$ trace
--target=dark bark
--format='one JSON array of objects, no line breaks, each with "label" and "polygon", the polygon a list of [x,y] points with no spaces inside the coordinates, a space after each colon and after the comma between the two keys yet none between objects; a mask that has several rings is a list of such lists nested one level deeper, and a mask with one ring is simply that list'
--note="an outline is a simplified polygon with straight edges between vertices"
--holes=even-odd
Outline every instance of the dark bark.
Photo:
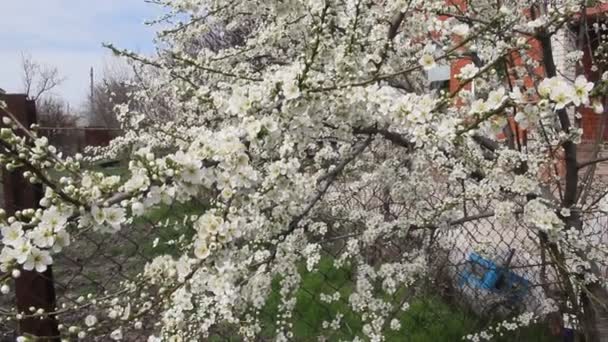
[{"label": "dark bark", "polygon": [[[586,342],[599,342],[608,341],[608,291],[598,282],[583,285],[581,291],[580,302],[582,313],[579,313],[580,324],[584,334]],[[579,166],[576,145],[571,141],[567,141],[562,144],[565,156],[564,160],[566,172],[564,197],[561,203],[562,207],[570,208],[575,205],[578,192],[578,174]],[[551,35],[547,33],[541,33],[538,38],[541,44],[546,77],[556,77],[557,71],[553,57],[551,42]],[[568,217],[562,218],[567,228],[583,229],[582,219],[578,210],[572,210],[572,214]],[[556,112],[563,131],[568,134],[571,128],[571,123],[566,111],[563,109]],[[566,275],[562,275],[562,281],[568,284],[570,282]],[[591,271],[598,272],[597,268],[594,264]],[[574,302],[578,302],[579,298],[570,298]],[[554,245],[553,250],[559,253]]]}]

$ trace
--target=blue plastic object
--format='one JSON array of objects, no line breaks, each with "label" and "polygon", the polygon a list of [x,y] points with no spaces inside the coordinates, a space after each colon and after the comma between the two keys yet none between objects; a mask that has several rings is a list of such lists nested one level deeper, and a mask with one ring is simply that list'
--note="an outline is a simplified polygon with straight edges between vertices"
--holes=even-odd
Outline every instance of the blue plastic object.
[{"label": "blue plastic object", "polygon": [[460,287],[469,286],[477,289],[481,289],[506,295],[512,300],[517,301],[521,300],[527,293],[530,287],[530,282],[524,278],[514,273],[508,269],[497,265],[492,261],[484,258],[473,251],[469,256],[467,263],[468,267],[460,272],[460,278],[459,283]]}]

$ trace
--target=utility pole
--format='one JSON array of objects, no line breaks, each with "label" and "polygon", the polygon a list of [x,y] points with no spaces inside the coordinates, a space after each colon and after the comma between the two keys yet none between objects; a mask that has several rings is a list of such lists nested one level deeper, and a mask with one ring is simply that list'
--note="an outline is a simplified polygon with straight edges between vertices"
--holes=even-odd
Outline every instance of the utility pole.
[{"label": "utility pole", "polygon": [[90,69],[90,93],[89,97],[90,102],[89,115],[89,125],[97,125],[95,112],[94,97],[94,69],[92,66]]},{"label": "utility pole", "polygon": [[93,109],[94,91],[94,69],[92,66],[90,69],[90,96],[91,112]]}]

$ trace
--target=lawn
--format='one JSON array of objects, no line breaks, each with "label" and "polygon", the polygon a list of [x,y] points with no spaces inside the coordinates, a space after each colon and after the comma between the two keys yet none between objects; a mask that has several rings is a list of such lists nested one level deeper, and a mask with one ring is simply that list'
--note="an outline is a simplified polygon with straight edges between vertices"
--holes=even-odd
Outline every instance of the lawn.
[{"label": "lawn", "polygon": [[[348,304],[348,298],[352,292],[354,284],[349,270],[334,268],[332,260],[324,257],[319,264],[319,272],[313,273],[302,271],[302,287],[296,295],[297,299],[294,324],[294,333],[296,341],[308,341],[313,340],[321,333],[327,337],[329,341],[351,340],[356,336],[363,337],[362,331],[363,325],[359,317],[350,308]],[[451,308],[439,298],[430,296],[415,299],[409,302],[409,309],[397,313],[395,317],[401,322],[401,328],[396,331],[391,331],[387,337],[387,341],[452,341],[457,340],[473,328],[476,320],[463,310]],[[274,319],[280,299],[278,292],[279,281],[275,281],[274,290],[264,311],[263,335],[270,337],[274,334],[275,326]],[[340,329],[333,331],[323,328],[323,321],[331,321],[337,312],[344,315]],[[328,304],[319,300],[320,293],[333,294],[337,289],[341,294],[341,300]],[[396,303],[405,300],[405,289],[401,289],[391,298],[385,298]]]},{"label": "lawn", "polygon": [[[363,338],[362,329],[363,325],[359,317],[353,313],[348,304],[348,298],[353,290],[352,274],[346,269],[335,269],[330,258],[323,258],[320,263],[318,272],[309,273],[302,268],[302,286],[296,294],[297,300],[293,322],[294,341],[318,341],[319,334],[325,336],[327,341],[353,340],[356,336]],[[462,307],[451,305],[438,295],[422,294],[408,301],[409,309],[396,313],[395,318],[399,320],[401,328],[395,332],[388,329],[387,342],[418,342],[461,341],[462,337],[486,327],[489,322]],[[276,327],[276,317],[280,301],[279,290],[279,279],[275,279],[273,286],[273,290],[261,315],[261,323],[262,327],[261,340],[266,342],[274,339]],[[546,326],[539,324],[510,333],[494,340],[502,342],[515,341],[543,342],[556,341],[558,339],[548,336]],[[336,313],[344,314],[340,328],[336,331],[323,328],[323,322],[332,320]],[[320,300],[320,293],[331,294],[337,291],[341,292],[341,300],[328,304]],[[238,337],[231,338],[227,337],[228,328],[222,335],[212,337],[209,341],[241,341]],[[405,299],[407,289],[402,289],[388,299],[398,303]]]}]

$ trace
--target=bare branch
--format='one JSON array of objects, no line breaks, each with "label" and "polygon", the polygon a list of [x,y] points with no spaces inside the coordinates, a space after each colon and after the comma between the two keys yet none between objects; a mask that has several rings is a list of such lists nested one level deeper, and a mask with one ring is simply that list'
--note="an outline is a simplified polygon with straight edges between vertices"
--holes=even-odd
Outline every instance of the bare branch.
[{"label": "bare branch", "polygon": [[602,157],[604,158],[600,158],[593,160],[588,161],[581,163],[578,164],[578,168],[579,170],[592,165],[606,161],[608,161],[608,157]]},{"label": "bare branch", "polygon": [[37,102],[42,96],[50,92],[62,83],[65,79],[61,77],[57,68],[52,66],[43,65],[37,62],[29,54],[23,53],[21,55],[22,73],[23,91],[28,97]]}]

